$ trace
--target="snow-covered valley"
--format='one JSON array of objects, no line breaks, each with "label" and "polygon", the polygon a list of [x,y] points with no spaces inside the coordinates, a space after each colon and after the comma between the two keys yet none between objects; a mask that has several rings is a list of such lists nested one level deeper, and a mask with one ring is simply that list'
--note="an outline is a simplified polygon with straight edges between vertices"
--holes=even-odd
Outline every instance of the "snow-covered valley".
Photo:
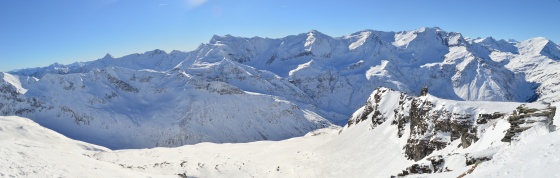
[{"label": "snow-covered valley", "polygon": [[94,61],[17,70],[0,74],[0,177],[89,177],[382,177],[399,176],[470,177],[533,177],[560,177],[554,170],[560,165],[557,111],[560,99],[559,89],[560,46],[544,38],[535,38],[520,42],[481,38],[473,39],[437,28],[423,28],[414,30],[397,32],[366,30],[341,37],[331,37],[316,31],[275,39],[255,37],[213,36],[210,41],[189,52],[155,50],[116,58],[110,55]]}]

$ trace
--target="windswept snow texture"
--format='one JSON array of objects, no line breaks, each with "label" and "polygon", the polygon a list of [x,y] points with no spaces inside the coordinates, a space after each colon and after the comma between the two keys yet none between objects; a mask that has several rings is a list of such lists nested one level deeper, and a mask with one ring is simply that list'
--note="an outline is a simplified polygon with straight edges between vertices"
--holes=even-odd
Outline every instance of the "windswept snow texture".
[{"label": "windswept snow texture", "polygon": [[213,36],[210,41],[189,52],[173,51],[169,53],[157,50],[115,58],[109,54],[99,60],[73,63],[68,65],[56,64],[42,68],[24,69],[3,73],[0,79],[0,114],[28,117],[46,127],[73,138],[113,148],[142,148],[160,146],[176,146],[205,142],[245,142],[261,140],[279,140],[303,135],[309,131],[334,125],[344,125],[355,110],[361,107],[375,88],[384,87],[408,93],[419,93],[423,87],[427,86],[431,95],[441,98],[466,101],[536,101],[555,102],[560,100],[558,80],[559,64],[558,60],[559,46],[545,38],[536,38],[521,42],[516,42],[486,38],[471,39],[454,32],[447,32],[438,28],[421,28],[415,30],[396,32],[365,30],[341,37],[331,37],[316,30],[276,39],[255,37]]}]

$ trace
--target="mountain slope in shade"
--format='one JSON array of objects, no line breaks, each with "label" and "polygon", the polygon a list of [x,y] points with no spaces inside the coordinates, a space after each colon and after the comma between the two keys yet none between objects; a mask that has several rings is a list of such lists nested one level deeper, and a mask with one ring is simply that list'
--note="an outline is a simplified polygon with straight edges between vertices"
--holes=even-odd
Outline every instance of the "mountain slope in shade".
[{"label": "mountain slope in shade", "polygon": [[40,124],[76,139],[82,140],[112,148],[140,148],[162,146],[177,146],[202,142],[247,142],[257,140],[277,140],[300,136],[319,128],[332,126],[328,121],[310,110],[303,109],[294,104],[279,97],[247,92],[224,82],[199,80],[185,72],[177,71],[166,73],[151,71],[139,71],[122,68],[106,68],[79,74],[56,75],[46,74],[25,94],[26,100],[13,99],[21,109],[13,110],[6,109],[5,112],[23,115],[33,118]]}]

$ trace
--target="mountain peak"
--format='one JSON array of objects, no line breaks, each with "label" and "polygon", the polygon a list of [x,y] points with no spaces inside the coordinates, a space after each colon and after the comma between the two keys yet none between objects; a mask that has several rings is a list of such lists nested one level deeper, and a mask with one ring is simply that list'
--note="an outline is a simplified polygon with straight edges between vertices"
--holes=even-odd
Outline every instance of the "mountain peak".
[{"label": "mountain peak", "polygon": [[518,44],[518,45],[520,52],[525,53],[536,55],[542,55],[554,60],[560,60],[560,47],[556,44],[548,39],[543,37],[535,37],[537,38],[532,38],[522,42]]},{"label": "mountain peak", "polygon": [[322,36],[327,36],[329,35],[324,35],[326,34],[320,32],[320,31],[314,29],[310,30],[307,34],[309,36],[313,36],[317,37]]},{"label": "mountain peak", "polygon": [[438,27],[422,27],[422,28],[415,30],[412,31],[423,32],[434,32],[445,31]]},{"label": "mountain peak", "polygon": [[109,53],[108,53],[101,59],[114,59],[114,57]]},{"label": "mountain peak", "polygon": [[308,51],[315,55],[323,57],[327,57],[330,56],[330,51],[331,53],[332,48],[329,41],[332,37],[326,35],[321,33],[316,30],[313,30],[309,31],[308,36],[306,40],[304,45],[307,51]]},{"label": "mountain peak", "polygon": [[501,39],[502,40],[497,40],[492,37],[488,37],[484,38],[478,38],[470,42],[473,42],[485,47],[490,50],[496,50],[506,52],[515,53],[513,54],[518,54],[518,51],[514,44],[505,40]]},{"label": "mountain peak", "polygon": [[492,37],[490,36],[491,37],[481,38],[480,37],[474,40],[474,42],[479,43],[493,43],[497,41]]},{"label": "mountain peak", "polygon": [[222,36],[217,35],[213,35],[209,42],[211,44],[215,44],[220,42],[223,41],[228,40],[226,39],[235,38],[231,35],[229,34]]},{"label": "mountain peak", "polygon": [[152,56],[155,55],[163,54],[167,54],[164,50],[156,49],[154,50],[145,52],[145,54],[148,54]]}]

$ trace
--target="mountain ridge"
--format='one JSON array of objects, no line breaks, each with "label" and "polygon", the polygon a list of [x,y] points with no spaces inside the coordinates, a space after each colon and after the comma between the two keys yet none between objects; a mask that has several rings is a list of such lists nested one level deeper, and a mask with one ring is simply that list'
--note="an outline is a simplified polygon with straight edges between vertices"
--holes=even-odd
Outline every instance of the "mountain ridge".
[{"label": "mountain ridge", "polygon": [[[470,101],[537,101],[554,102],[560,100],[560,96],[553,91],[559,89],[555,77],[559,73],[552,69],[560,64],[546,54],[554,54],[554,44],[548,40],[539,38],[522,42],[513,42],[491,38],[479,39],[464,38],[460,33],[445,31],[439,28],[422,28],[408,31],[388,32],[365,30],[341,37],[332,37],[313,30],[308,32],[276,39],[256,37],[213,36],[210,41],[189,52],[155,50],[116,58],[109,55],[98,60],[67,65],[55,64],[44,68],[22,69],[9,73],[22,81],[20,87],[29,91],[20,93],[7,89],[4,95],[6,99],[0,108],[1,113],[28,117],[52,128],[67,135],[80,134],[80,123],[89,123],[95,126],[93,133],[112,127],[118,128],[124,125],[134,128],[131,134],[138,135],[145,129],[140,123],[158,120],[155,115],[194,105],[200,108],[169,115],[164,119],[169,126],[180,129],[163,133],[152,132],[153,141],[130,144],[135,147],[176,146],[206,141],[233,142],[267,139],[283,139],[303,134],[314,129],[346,124],[351,114],[363,104],[376,87],[385,87],[407,93],[419,93],[423,87],[429,87],[431,95],[446,99]],[[189,133],[175,134],[196,122],[207,124],[219,117],[220,122],[237,113],[243,113],[237,119],[265,124],[275,123],[273,127],[285,127],[281,120],[291,120],[285,123],[303,122],[307,124],[268,136],[264,135],[262,125],[249,125],[255,132],[235,138],[227,135],[233,131],[225,124],[212,125],[214,131],[201,131],[205,136]],[[226,110],[218,115],[210,114],[216,106],[240,105],[236,100],[254,104],[255,108],[234,108],[240,110]],[[294,117],[286,117],[276,111],[265,112],[264,106],[278,106],[282,112],[292,113]],[[185,138],[164,144],[164,140],[174,137]],[[216,102],[205,103],[200,101],[203,95]],[[252,115],[253,109],[261,110],[260,114]],[[252,103],[249,98],[257,98],[258,104]],[[135,107],[145,108],[146,113]]]}]

